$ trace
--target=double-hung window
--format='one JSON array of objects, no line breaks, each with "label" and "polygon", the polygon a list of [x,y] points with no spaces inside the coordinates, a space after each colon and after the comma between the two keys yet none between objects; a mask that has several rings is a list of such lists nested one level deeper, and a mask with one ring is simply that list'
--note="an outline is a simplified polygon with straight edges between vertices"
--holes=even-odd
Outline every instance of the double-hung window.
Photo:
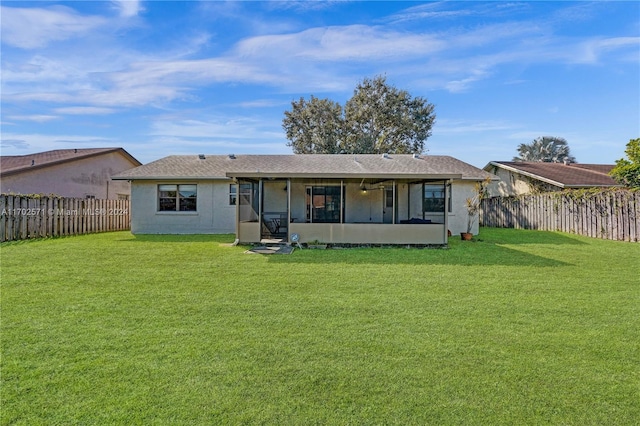
[{"label": "double-hung window", "polygon": [[159,202],[158,207],[158,211],[188,211],[195,212],[197,209],[197,185],[193,184],[160,184],[158,187],[158,198]]}]

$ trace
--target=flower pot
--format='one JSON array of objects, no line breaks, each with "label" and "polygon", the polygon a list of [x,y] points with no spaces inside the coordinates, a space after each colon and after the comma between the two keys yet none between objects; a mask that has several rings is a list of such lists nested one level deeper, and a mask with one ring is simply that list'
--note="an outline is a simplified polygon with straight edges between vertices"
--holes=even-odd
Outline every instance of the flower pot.
[{"label": "flower pot", "polygon": [[461,235],[461,240],[465,240],[467,241],[472,240],[473,234],[471,233],[463,232],[459,235]]}]

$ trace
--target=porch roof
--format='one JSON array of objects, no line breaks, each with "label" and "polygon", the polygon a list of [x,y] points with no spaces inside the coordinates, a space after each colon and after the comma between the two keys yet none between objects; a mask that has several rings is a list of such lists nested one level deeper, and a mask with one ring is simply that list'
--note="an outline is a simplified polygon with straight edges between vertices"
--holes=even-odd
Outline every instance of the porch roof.
[{"label": "porch roof", "polygon": [[297,155],[208,155],[170,156],[121,173],[112,178],[122,180],[159,180],[163,179],[180,180],[246,178],[335,178],[418,179],[452,179],[481,180],[490,174],[471,165],[449,156],[438,156],[402,154],[379,155],[375,154],[301,154]]}]

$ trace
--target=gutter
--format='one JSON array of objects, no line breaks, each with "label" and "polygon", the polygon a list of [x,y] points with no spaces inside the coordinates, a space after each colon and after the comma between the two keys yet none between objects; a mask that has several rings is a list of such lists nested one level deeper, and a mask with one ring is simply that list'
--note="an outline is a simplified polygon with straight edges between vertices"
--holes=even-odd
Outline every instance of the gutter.
[{"label": "gutter", "polygon": [[135,176],[117,175],[111,177],[112,180],[141,181],[147,180],[154,181],[158,180],[171,181],[182,181],[205,180],[220,180],[227,181],[232,179],[226,176],[145,176],[143,177],[139,176]]},{"label": "gutter", "polygon": [[264,173],[258,171],[254,172],[226,172],[228,178],[285,178],[328,179],[382,179],[386,180],[393,179],[436,179],[440,180],[453,179],[463,179],[462,174],[395,174],[373,173],[346,174],[342,173],[284,173],[270,172]]}]

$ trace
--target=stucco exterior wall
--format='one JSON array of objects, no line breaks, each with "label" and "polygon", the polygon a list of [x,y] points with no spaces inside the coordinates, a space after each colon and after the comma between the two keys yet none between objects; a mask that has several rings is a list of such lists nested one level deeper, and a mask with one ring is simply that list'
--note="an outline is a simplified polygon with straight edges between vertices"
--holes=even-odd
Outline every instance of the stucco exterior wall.
[{"label": "stucco exterior wall", "polygon": [[105,154],[35,169],[13,175],[3,176],[0,182],[0,192],[5,193],[28,194],[53,194],[73,198],[84,198],[91,196],[100,199],[117,199],[131,194],[131,186],[129,182],[111,180],[111,176],[136,166],[121,154],[116,152]]},{"label": "stucco exterior wall", "polygon": [[559,187],[539,181],[533,179],[527,176],[497,167],[491,172],[501,180],[492,182],[487,188],[489,196],[514,196],[531,193],[537,191],[556,191],[560,189]]},{"label": "stucco exterior wall", "polygon": [[173,184],[178,182],[168,181],[135,181],[132,185],[131,210],[131,232],[135,234],[219,234],[235,232],[236,206],[229,204],[229,187],[230,181],[210,181],[180,182],[180,184],[197,184],[197,212],[158,212],[158,183]]},{"label": "stucco exterior wall", "polygon": [[[449,213],[449,220],[448,227],[454,236],[455,235],[467,231],[467,227],[468,215],[466,207],[466,200],[474,196],[475,192],[475,181],[454,181],[452,185],[452,212]],[[471,229],[472,234],[477,234],[479,231],[479,227],[477,217]]]}]

